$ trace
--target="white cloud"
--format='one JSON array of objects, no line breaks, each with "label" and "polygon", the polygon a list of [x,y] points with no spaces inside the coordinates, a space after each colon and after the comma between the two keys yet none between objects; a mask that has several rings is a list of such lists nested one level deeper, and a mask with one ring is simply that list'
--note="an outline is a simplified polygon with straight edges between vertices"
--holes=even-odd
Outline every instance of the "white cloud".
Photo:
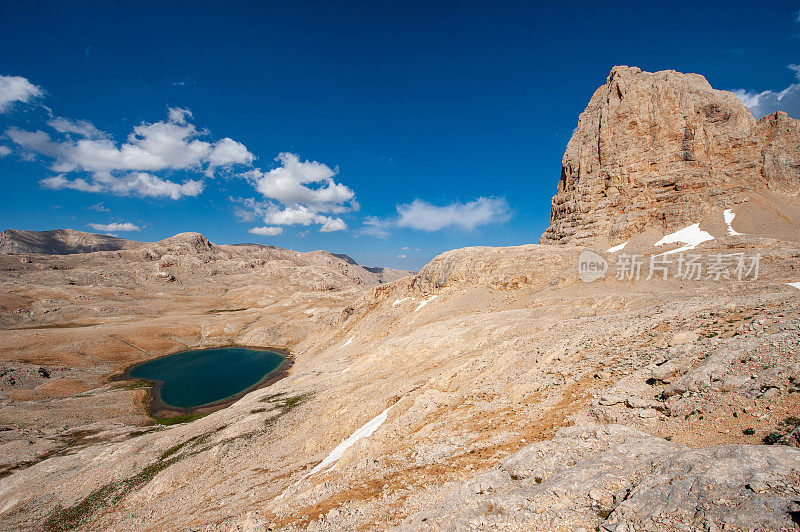
[{"label": "white cloud", "polygon": [[400,249],[406,251],[410,249],[408,246],[404,246]]},{"label": "white cloud", "polygon": [[204,190],[204,182],[197,180],[187,180],[180,184],[162,179],[154,175],[142,172],[137,172],[120,177],[104,176],[96,176],[91,182],[79,177],[70,180],[61,174],[40,180],[40,184],[45,188],[56,190],[68,189],[86,192],[111,192],[123,196],[135,194],[144,197],[168,197],[175,200],[185,197],[193,197],[198,195]]},{"label": "white cloud", "polygon": [[[179,183],[156,176],[152,172],[173,170],[202,171],[209,176],[216,170],[239,164],[249,165],[254,158],[244,145],[228,138],[211,143],[196,138],[206,133],[199,132],[194,125],[187,122],[191,115],[189,110],[170,108],[168,122],[143,123],[134,127],[124,143],[118,145],[105,134],[88,122],[56,118],[47,123],[56,131],[67,136],[57,140],[44,131],[27,131],[12,127],[5,132],[13,142],[29,153],[37,154],[53,160],[50,169],[60,174],[40,181],[44,187],[55,189],[69,189],[93,192],[110,192],[121,195],[137,195],[147,197],[169,197],[173,199],[201,194],[204,186],[202,181],[189,179]],[[69,179],[66,175],[75,172],[84,172],[90,175]]]},{"label": "white cloud", "polygon": [[265,223],[277,225],[300,225],[307,226],[311,224],[318,224],[322,225],[320,232],[329,232],[347,229],[344,221],[339,218],[334,218],[317,213],[303,205],[297,204],[282,209],[273,203],[268,203],[262,208],[260,213]]},{"label": "white cloud", "polygon": [[178,124],[187,124],[187,117],[193,120],[193,116],[190,110],[186,108],[168,108],[168,121]]},{"label": "white cloud", "polygon": [[296,204],[288,207],[283,207],[273,202],[259,202],[251,198],[229,198],[232,202],[240,203],[244,207],[236,207],[235,214],[238,219],[245,222],[250,222],[257,218],[261,218],[266,223],[272,225],[281,225],[285,226],[296,225],[308,226],[312,224],[321,224],[320,232],[329,232],[347,229],[346,223],[340,218],[323,215],[303,205]]},{"label": "white cloud", "polygon": [[282,234],[284,230],[282,227],[268,226],[262,227],[254,227],[248,230],[248,232],[254,234],[264,236],[276,236]]},{"label": "white cloud", "polygon": [[368,216],[364,219],[362,228],[358,229],[358,234],[368,236],[384,239],[390,237],[390,229],[392,226],[393,221],[383,219],[373,216]]},{"label": "white cloud", "polygon": [[508,203],[504,198],[479,197],[476,201],[465,203],[454,202],[446,206],[437,206],[416,198],[411,204],[398,205],[397,210],[400,216],[396,223],[400,227],[410,228],[430,232],[439,230],[449,227],[455,227],[467,230],[471,230],[478,226],[506,222],[510,217],[510,211]]},{"label": "white cloud", "polygon": [[406,259],[407,257],[407,255],[403,254],[398,254],[397,257],[401,259]]},{"label": "white cloud", "polygon": [[[748,107],[755,118],[757,119],[777,111],[783,111],[793,118],[800,118],[800,82],[790,85],[781,91],[777,92],[769,90],[760,92],[750,91],[743,89],[734,90],[733,93]],[[798,80],[800,81],[800,65],[795,64],[791,64],[787,67],[794,71]]]},{"label": "white cloud", "polygon": [[204,189],[204,183],[199,180],[187,180],[180,184],[162,179],[154,175],[143,172],[130,174],[120,179],[111,178],[110,191],[122,195],[128,195],[132,193],[145,197],[157,197],[166,196],[176,200],[185,197],[193,197],[199,195]]},{"label": "white cloud", "polygon": [[20,76],[4,76],[0,75],[0,113],[8,111],[15,102],[25,103],[34,98],[42,95],[43,91],[25,78]]},{"label": "white cloud", "polygon": [[67,179],[62,173],[54,176],[42,179],[39,182],[42,187],[53,190],[59,190],[68,189],[86,192],[103,192],[104,188],[100,185],[96,183],[90,183],[82,178],[76,178],[72,180]]},{"label": "white cloud", "polygon": [[233,140],[229,138],[223,138],[215,143],[208,157],[209,162],[211,167],[222,167],[237,164],[250,164],[254,158],[253,154],[248,151],[245,145]]},{"label": "white cloud", "polygon": [[107,138],[107,134],[99,130],[91,123],[85,120],[71,120],[66,118],[58,117],[48,121],[47,124],[52,128],[61,133],[70,134],[70,133],[78,135],[82,137],[98,139],[101,138]]},{"label": "white cloud", "polygon": [[[473,201],[465,203],[455,202],[445,206],[437,206],[418,198],[408,204],[397,205],[398,218],[382,218],[371,216],[365,218],[357,234],[382,238],[388,238],[391,234],[391,229],[398,227],[403,228],[408,228],[430,232],[441,230],[450,227],[472,230],[477,226],[503,223],[509,220],[511,216],[510,208],[505,198],[481,197]],[[406,245],[402,250],[409,250]]]},{"label": "white cloud", "polygon": [[323,224],[320,229],[320,232],[332,232],[344,230],[347,228],[346,223],[340,218],[328,218]]},{"label": "white cloud", "polygon": [[9,148],[6,146],[0,145],[0,158],[4,157],[10,154],[11,152],[10,148]]},{"label": "white cloud", "polygon": [[92,223],[88,224],[88,226],[98,231],[107,232],[111,232],[118,231],[122,232],[131,231],[140,231],[141,227],[129,222],[123,223],[116,223],[102,224]]},{"label": "white cloud", "polygon": [[346,186],[333,180],[337,170],[315,161],[301,161],[297,155],[290,153],[280,153],[276,159],[281,165],[267,172],[257,169],[242,174],[266,200],[260,202],[253,199],[230,199],[245,206],[236,208],[236,216],[243,221],[251,221],[258,217],[271,226],[281,226],[296,225],[308,226],[313,224],[320,225],[319,232],[331,232],[344,230],[348,227],[342,218],[330,215],[359,209],[354,192]]},{"label": "white cloud", "polygon": [[106,208],[103,204],[102,202],[101,202],[94,205],[88,207],[88,209],[95,210],[99,212],[106,212],[106,213],[110,212],[110,209]]},{"label": "white cloud", "polygon": [[320,162],[301,161],[297,155],[289,153],[280,153],[276,159],[282,165],[265,173],[257,169],[245,174],[254,185],[257,191],[267,198],[277,201],[285,205],[300,204],[319,212],[345,212],[354,208],[353,200],[356,194],[344,184],[336,183],[333,179],[337,171]]}]

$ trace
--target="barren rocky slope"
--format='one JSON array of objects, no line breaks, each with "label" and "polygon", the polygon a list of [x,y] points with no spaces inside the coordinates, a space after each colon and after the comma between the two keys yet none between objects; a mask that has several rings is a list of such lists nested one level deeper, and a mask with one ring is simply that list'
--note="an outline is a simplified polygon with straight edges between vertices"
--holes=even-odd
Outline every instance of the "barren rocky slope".
[{"label": "barren rocky slope", "polygon": [[[109,379],[132,364],[182,349],[241,343],[252,326],[261,331],[258,345],[289,347],[316,330],[331,327],[345,304],[382,280],[377,274],[326,252],[301,253],[268,246],[218,246],[196,233],[181,234],[156,243],[142,243],[118,239],[118,251],[84,252],[84,244],[103,236],[69,231],[41,233],[24,232],[24,242],[53,242],[52,234],[69,236],[69,242],[58,240],[60,246],[74,245],[68,255],[20,253],[0,255],[0,428],[0,473],[11,471],[58,453],[71,452],[87,443],[123,437],[138,428],[130,425],[149,423],[141,401],[145,391],[127,383],[109,383]],[[6,232],[7,242],[19,243],[20,232]],[[390,278],[407,272],[386,269]]]},{"label": "barren rocky slope", "polygon": [[[155,530],[374,529],[429,530],[796,530],[800,508],[800,212],[797,192],[770,183],[734,204],[688,211],[678,226],[665,228],[657,213],[637,212],[642,230],[592,236],[594,257],[609,264],[605,277],[590,283],[580,281],[577,263],[586,250],[574,244],[458,249],[439,255],[416,275],[374,287],[323,291],[301,265],[282,258],[281,276],[226,260],[194,263],[184,271],[160,264],[168,254],[180,261],[192,253],[177,250],[137,263],[142,271],[170,271],[188,290],[171,292],[171,311],[154,327],[109,319],[82,337],[69,328],[48,332],[48,354],[74,351],[75,366],[87,372],[121,350],[141,348],[140,360],[174,348],[178,338],[191,338],[193,345],[230,341],[253,345],[287,344],[296,356],[288,377],[198,421],[180,425],[135,427],[134,406],[55,456],[21,467],[0,480],[0,528]],[[17,442],[56,406],[73,413],[90,398],[103,406],[115,396],[120,406],[142,391],[120,391],[98,381],[72,393],[60,388],[57,400],[11,398]],[[3,356],[42,364],[41,331],[3,331]],[[43,283],[32,270],[8,273],[19,292]],[[192,311],[212,288],[216,309],[242,310],[195,316]],[[24,293],[34,310],[54,292],[50,285]],[[31,380],[30,394],[44,394],[67,380],[67,373],[45,387]],[[624,269],[633,254],[640,256],[641,276]],[[65,257],[38,257],[44,268],[61,265]],[[702,272],[687,274],[687,259],[703,265]],[[278,289],[278,279],[296,279],[292,289]],[[104,312],[97,301],[75,312]],[[213,281],[185,281],[188,270]],[[90,341],[107,349],[86,355]],[[83,423],[97,422],[97,412],[86,412]],[[120,258],[108,256],[104,268],[111,270]],[[756,260],[760,269],[736,272]],[[352,278],[334,271],[326,279]],[[681,79],[678,75],[658,73],[649,76]],[[95,288],[110,281],[94,276]],[[106,255],[92,254],[92,265]]]}]

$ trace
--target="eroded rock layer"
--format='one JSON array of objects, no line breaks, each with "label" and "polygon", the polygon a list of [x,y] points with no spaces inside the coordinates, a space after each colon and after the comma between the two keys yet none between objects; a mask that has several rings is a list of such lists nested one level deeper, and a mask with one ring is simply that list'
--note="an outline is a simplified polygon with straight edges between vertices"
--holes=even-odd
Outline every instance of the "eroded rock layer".
[{"label": "eroded rock layer", "polygon": [[541,238],[542,243],[590,244],[602,238],[612,241],[623,241],[649,227],[664,230],[696,223],[710,208],[727,208],[748,200],[752,191],[767,190],[794,197],[800,189],[800,122],[778,111],[757,121],[733,93],[713,89],[702,75],[684,74],[670,70],[650,73],[634,67],[618,66],[613,68],[606,82],[592,96],[565,151],[557,193],[552,201],[551,225]]}]

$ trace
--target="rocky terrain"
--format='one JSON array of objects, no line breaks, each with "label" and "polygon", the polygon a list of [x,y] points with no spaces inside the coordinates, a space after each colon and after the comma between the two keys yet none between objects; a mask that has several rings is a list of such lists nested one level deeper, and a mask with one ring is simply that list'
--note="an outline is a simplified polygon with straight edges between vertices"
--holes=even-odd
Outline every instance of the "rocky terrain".
[{"label": "rocky terrain", "polygon": [[[152,244],[113,238],[116,251],[86,252],[87,246],[109,243],[104,236],[67,230],[45,232],[3,231],[3,249],[27,249],[24,253],[0,254],[0,354],[0,449],[0,474],[74,448],[87,439],[115,438],[137,430],[131,424],[149,423],[141,401],[146,391],[129,383],[108,381],[135,363],[183,349],[243,343],[252,326],[261,331],[258,345],[284,347],[293,345],[314,331],[334,324],[342,307],[368,288],[411,272],[386,269],[375,273],[356,264],[353,260],[322,252],[300,253],[269,246],[251,245],[228,246],[212,244],[200,234],[186,233]],[[52,254],[55,249],[69,254]]]},{"label": "rocky terrain", "polygon": [[602,237],[621,242],[651,227],[661,230],[693,223],[711,208],[726,208],[752,199],[754,193],[767,190],[796,196],[800,183],[800,124],[780,111],[757,120],[733,93],[713,89],[701,75],[666,71],[648,73],[634,67],[620,66],[613,68],[606,83],[594,93],[565,151],[557,193],[552,202],[551,225],[541,238],[542,243],[590,243]]},{"label": "rocky terrain", "polygon": [[[731,94],[712,90],[701,76],[615,67],[607,83],[594,95],[570,143],[544,244],[501,248],[464,248],[441,254],[416,274],[380,284],[376,274],[326,252],[303,254],[271,248],[216,246],[195,234],[130,249],[68,255],[0,255],[4,285],[0,353],[16,384],[2,384],[2,439],[8,474],[0,480],[0,529],[229,530],[797,530],[800,519],[800,219],[797,122],[776,114],[756,122]],[[296,360],[287,377],[199,420],[173,425],[154,423],[142,409],[143,391],[105,380],[121,366],[189,346],[231,344],[288,346]],[[634,124],[612,109],[657,110],[658,127]],[[595,282],[582,282],[578,269],[587,253],[608,268]],[[690,161],[676,155],[674,139],[685,137],[687,121],[696,126]],[[668,201],[652,188],[657,168],[682,192]],[[755,134],[775,123],[769,147]],[[626,267],[636,255],[641,275]]]}]

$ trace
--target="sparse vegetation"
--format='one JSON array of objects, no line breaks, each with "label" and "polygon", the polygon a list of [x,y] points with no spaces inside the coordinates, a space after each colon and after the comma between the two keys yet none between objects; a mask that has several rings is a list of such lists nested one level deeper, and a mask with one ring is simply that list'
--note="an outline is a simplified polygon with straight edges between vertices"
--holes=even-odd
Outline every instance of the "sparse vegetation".
[{"label": "sparse vegetation", "polygon": [[279,418],[305,402],[311,398],[312,394],[303,394],[296,396],[284,398],[285,393],[277,393],[265,397],[261,399],[261,402],[273,404],[275,407],[279,408],[279,412],[265,421],[266,427],[271,427]]},{"label": "sparse vegetation", "polygon": [[610,516],[613,511],[614,510],[608,509],[599,509],[598,511],[597,509],[597,514],[601,519],[606,520]]},{"label": "sparse vegetation", "polygon": [[755,433],[755,429],[751,427],[752,428],[747,428],[743,430],[743,434],[746,435],[754,435]]},{"label": "sparse vegetation", "polygon": [[71,530],[79,526],[86,518],[99,509],[115,503],[131,490],[151,480],[161,471],[185,457],[186,456],[177,456],[165,461],[161,459],[157,462],[146,467],[135,475],[117,483],[109,483],[93,491],[86,497],[68,508],[64,508],[60,505],[56,506],[46,519],[43,527],[50,532],[58,532]]},{"label": "sparse vegetation", "polygon": [[790,433],[800,425],[800,417],[790,416],[784,419],[776,428],[777,430],[772,431],[762,438],[763,443],[766,445],[773,445],[781,443],[783,438]]},{"label": "sparse vegetation", "polygon": [[[197,448],[221,428],[190,438],[165,450],[156,462],[147,466],[138,473],[122,481],[105,485],[91,492],[88,496],[69,507],[65,508],[60,505],[56,506],[44,521],[44,528],[51,532],[57,532],[71,530],[77,527],[90,515],[101,508],[109,506],[120,500],[130,491],[150,481],[160,472],[183,459],[207,450],[209,446]],[[183,451],[189,449],[188,453]]]},{"label": "sparse vegetation", "polygon": [[206,416],[208,413],[201,413],[197,412],[195,413],[187,414],[166,418],[153,417],[154,422],[158,423],[158,424],[167,426],[172,425],[191,422]]}]

